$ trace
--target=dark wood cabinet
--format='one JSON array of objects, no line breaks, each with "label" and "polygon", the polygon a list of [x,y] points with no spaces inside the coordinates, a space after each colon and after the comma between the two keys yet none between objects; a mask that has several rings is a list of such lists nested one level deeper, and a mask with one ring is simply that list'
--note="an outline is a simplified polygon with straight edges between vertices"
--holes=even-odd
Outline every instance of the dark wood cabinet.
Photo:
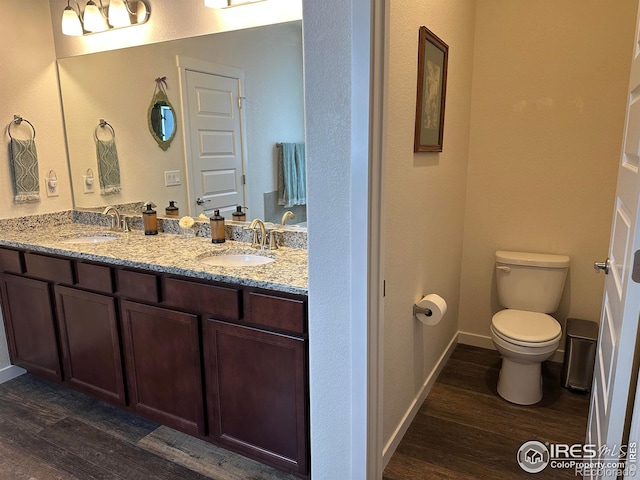
[{"label": "dark wood cabinet", "polygon": [[204,327],[204,352],[207,387],[208,411],[210,434],[215,442],[275,466],[294,472],[304,474],[308,472],[308,431],[306,343],[303,339],[208,319]]},{"label": "dark wood cabinet", "polygon": [[55,381],[62,381],[61,370],[50,285],[45,282],[7,274],[3,274],[1,279],[2,301],[4,317],[10,352],[13,363],[24,368],[33,373]]},{"label": "dark wood cabinet", "polygon": [[74,387],[101,399],[120,405],[125,405],[125,393],[121,355],[117,313],[114,298],[102,295],[56,285],[55,290],[65,381]]},{"label": "dark wood cabinet", "polygon": [[221,282],[208,282],[204,280],[19,249],[0,248],[0,291],[11,361],[35,374],[69,385],[94,397],[131,410],[160,423],[203,439],[307,479],[310,466],[308,392],[308,299],[304,296]]},{"label": "dark wood cabinet", "polygon": [[196,435],[204,435],[205,431],[203,385],[202,378],[199,333],[199,321],[197,316],[172,310],[126,301],[122,301],[121,311],[125,357],[125,366],[131,406],[137,411],[154,420],[182,431]]}]

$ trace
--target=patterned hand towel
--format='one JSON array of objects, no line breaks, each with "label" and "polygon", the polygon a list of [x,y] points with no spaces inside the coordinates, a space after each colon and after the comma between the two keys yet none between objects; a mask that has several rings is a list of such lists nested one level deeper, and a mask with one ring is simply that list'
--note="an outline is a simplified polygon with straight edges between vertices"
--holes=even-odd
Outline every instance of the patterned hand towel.
[{"label": "patterned hand towel", "polygon": [[101,195],[107,195],[117,193],[121,191],[120,178],[120,173],[118,156],[114,139],[106,140],[96,139],[96,145],[98,164],[99,179],[101,191]]},{"label": "patterned hand towel", "polygon": [[11,167],[15,194],[14,201],[17,203],[23,203],[36,202],[40,201],[38,161],[35,143],[33,138],[28,140],[20,140],[12,138],[10,142],[11,154]]}]

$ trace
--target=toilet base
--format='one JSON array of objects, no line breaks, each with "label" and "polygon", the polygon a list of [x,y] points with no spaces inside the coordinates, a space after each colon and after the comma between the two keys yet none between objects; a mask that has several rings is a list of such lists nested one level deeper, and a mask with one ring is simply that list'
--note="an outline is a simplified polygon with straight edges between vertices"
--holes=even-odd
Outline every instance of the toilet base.
[{"label": "toilet base", "polygon": [[529,363],[520,363],[512,360],[506,357],[503,357],[497,388],[499,395],[509,402],[521,405],[532,405],[539,402],[542,398],[543,393],[542,389],[541,362]]}]

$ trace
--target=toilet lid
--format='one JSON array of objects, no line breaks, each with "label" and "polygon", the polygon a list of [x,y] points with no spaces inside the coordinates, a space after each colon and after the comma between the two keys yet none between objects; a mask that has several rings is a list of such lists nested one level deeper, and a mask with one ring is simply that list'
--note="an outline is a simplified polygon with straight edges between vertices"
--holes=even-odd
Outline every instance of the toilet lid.
[{"label": "toilet lid", "polygon": [[554,318],[546,314],[542,313],[510,309],[506,309],[495,314],[492,319],[492,326],[495,331],[507,340],[512,339],[519,342],[536,343],[548,342],[557,338],[561,335],[561,326]]}]

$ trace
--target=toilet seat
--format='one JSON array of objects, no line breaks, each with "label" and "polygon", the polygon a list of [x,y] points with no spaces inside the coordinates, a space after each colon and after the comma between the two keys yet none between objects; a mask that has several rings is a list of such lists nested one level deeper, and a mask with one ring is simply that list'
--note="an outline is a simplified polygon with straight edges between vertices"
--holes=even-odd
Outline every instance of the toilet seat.
[{"label": "toilet seat", "polygon": [[494,334],[505,341],[516,345],[534,347],[545,347],[553,344],[561,338],[562,332],[560,324],[551,316],[543,313],[511,309],[507,309],[498,312],[492,317],[491,329]]}]

